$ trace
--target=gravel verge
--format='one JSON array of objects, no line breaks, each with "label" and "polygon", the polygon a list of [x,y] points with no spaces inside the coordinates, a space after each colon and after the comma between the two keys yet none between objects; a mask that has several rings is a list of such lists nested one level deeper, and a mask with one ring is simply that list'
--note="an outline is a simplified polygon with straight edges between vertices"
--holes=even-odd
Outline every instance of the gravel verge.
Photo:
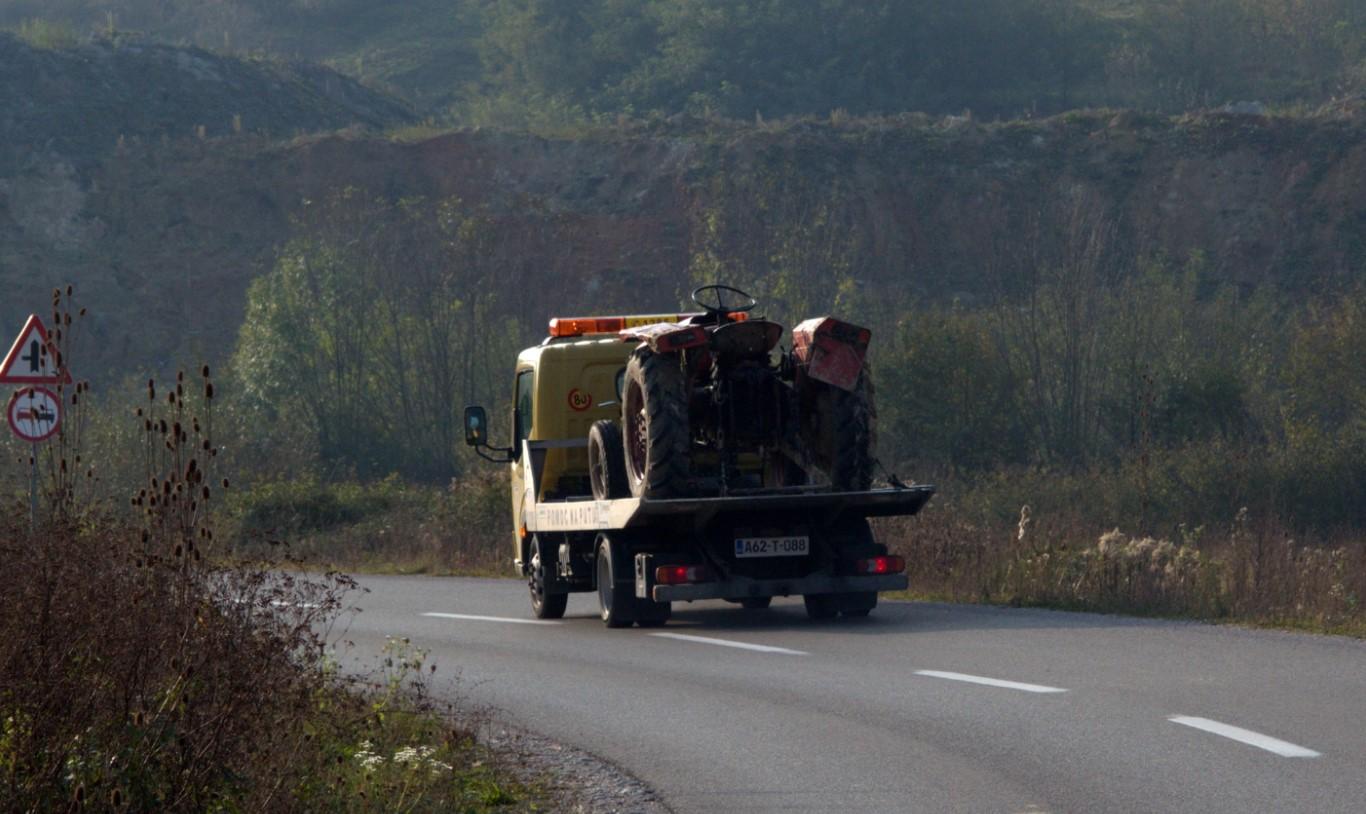
[{"label": "gravel verge", "polygon": [[555,810],[575,814],[673,814],[652,789],[620,768],[590,753],[523,730],[494,726],[486,739],[487,745],[516,764],[511,767],[522,781],[546,787],[557,806]]}]

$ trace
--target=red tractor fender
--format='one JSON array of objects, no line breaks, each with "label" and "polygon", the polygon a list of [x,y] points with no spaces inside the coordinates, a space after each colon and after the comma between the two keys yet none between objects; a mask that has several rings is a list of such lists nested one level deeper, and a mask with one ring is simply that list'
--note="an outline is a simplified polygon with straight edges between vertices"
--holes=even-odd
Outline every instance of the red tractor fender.
[{"label": "red tractor fender", "polygon": [[793,347],[792,357],[810,378],[853,392],[857,386],[871,335],[868,329],[827,316],[805,320],[792,330]]},{"label": "red tractor fender", "polygon": [[656,323],[648,325],[623,329],[618,334],[623,341],[637,341],[646,344],[656,353],[671,353],[694,347],[706,345],[708,340],[704,326],[692,325],[682,325],[675,323]]}]

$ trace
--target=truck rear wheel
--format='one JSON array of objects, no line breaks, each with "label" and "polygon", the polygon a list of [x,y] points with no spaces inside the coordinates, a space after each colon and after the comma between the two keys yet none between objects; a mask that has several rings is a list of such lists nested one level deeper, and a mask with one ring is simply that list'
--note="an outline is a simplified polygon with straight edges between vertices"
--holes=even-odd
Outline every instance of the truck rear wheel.
[{"label": "truck rear wheel", "polygon": [[598,420],[591,426],[588,437],[588,452],[590,483],[593,497],[598,500],[618,499],[629,496],[621,429],[617,422],[609,420]]},{"label": "truck rear wheel", "polygon": [[631,494],[636,497],[655,498],[675,497],[684,493],[689,472],[690,437],[687,381],[676,355],[658,355],[649,350],[641,350],[633,354],[626,368],[623,403],[624,455],[626,478]]},{"label": "truck rear wheel", "polygon": [[551,593],[550,589],[554,582],[554,558],[545,556],[548,549],[538,537],[532,537],[530,549],[530,563],[528,571],[528,581],[533,613],[537,619],[562,619],[567,607],[568,593]]},{"label": "truck rear wheel", "polygon": [[840,596],[836,594],[809,594],[803,596],[804,604],[808,617],[813,620],[824,620],[834,618],[840,611]]},{"label": "truck rear wheel", "polygon": [[877,605],[879,595],[874,591],[867,592],[852,592],[839,595],[841,599],[840,613],[847,617],[867,617]]},{"label": "truck rear wheel", "polygon": [[596,575],[601,619],[608,628],[630,627],[635,621],[635,598],[631,589],[634,576],[629,586],[621,577],[630,571],[626,568],[626,554],[622,545],[604,535],[599,537],[596,559]]}]

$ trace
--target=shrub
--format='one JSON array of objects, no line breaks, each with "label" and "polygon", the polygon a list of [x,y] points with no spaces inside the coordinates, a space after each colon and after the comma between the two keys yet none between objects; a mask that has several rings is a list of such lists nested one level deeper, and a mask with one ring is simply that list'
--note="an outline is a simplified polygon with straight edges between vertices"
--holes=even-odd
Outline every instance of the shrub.
[{"label": "shrub", "polygon": [[313,480],[263,483],[233,496],[226,524],[235,550],[243,554],[262,553],[262,542],[285,542],[294,556],[335,567],[424,572],[501,573],[506,559],[504,545],[511,531],[508,518],[506,473],[499,472],[452,480],[445,489],[406,482],[395,476],[371,483],[324,483]]},{"label": "shrub", "polygon": [[22,22],[15,31],[18,37],[31,47],[48,50],[65,49],[75,47],[78,43],[78,38],[70,25],[64,22],[41,19],[30,19]]}]

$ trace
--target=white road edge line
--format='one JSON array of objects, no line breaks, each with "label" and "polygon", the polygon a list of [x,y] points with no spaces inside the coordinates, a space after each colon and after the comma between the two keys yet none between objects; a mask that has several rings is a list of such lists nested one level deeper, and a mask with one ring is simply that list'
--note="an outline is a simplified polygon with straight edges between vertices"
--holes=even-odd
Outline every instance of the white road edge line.
[{"label": "white road edge line", "polygon": [[1189,716],[1170,716],[1168,721],[1217,735],[1271,752],[1283,757],[1294,758],[1314,758],[1322,756],[1319,752],[1253,731],[1205,718]]},{"label": "white road edge line", "polygon": [[533,625],[558,625],[563,623],[552,620],[539,620],[479,615],[435,612],[426,612],[419,615],[427,617],[462,620]]},{"label": "white road edge line", "polygon": [[659,632],[648,634],[656,637],[749,650],[757,652],[793,655],[810,655],[803,651],[773,646],[761,645],[722,639],[696,636],[676,633]]},{"label": "white road edge line", "polygon": [[1016,690],[1034,693],[1063,693],[1069,691],[1061,688],[1003,680],[953,672],[929,670],[914,671],[916,675],[938,678],[982,685]]}]

